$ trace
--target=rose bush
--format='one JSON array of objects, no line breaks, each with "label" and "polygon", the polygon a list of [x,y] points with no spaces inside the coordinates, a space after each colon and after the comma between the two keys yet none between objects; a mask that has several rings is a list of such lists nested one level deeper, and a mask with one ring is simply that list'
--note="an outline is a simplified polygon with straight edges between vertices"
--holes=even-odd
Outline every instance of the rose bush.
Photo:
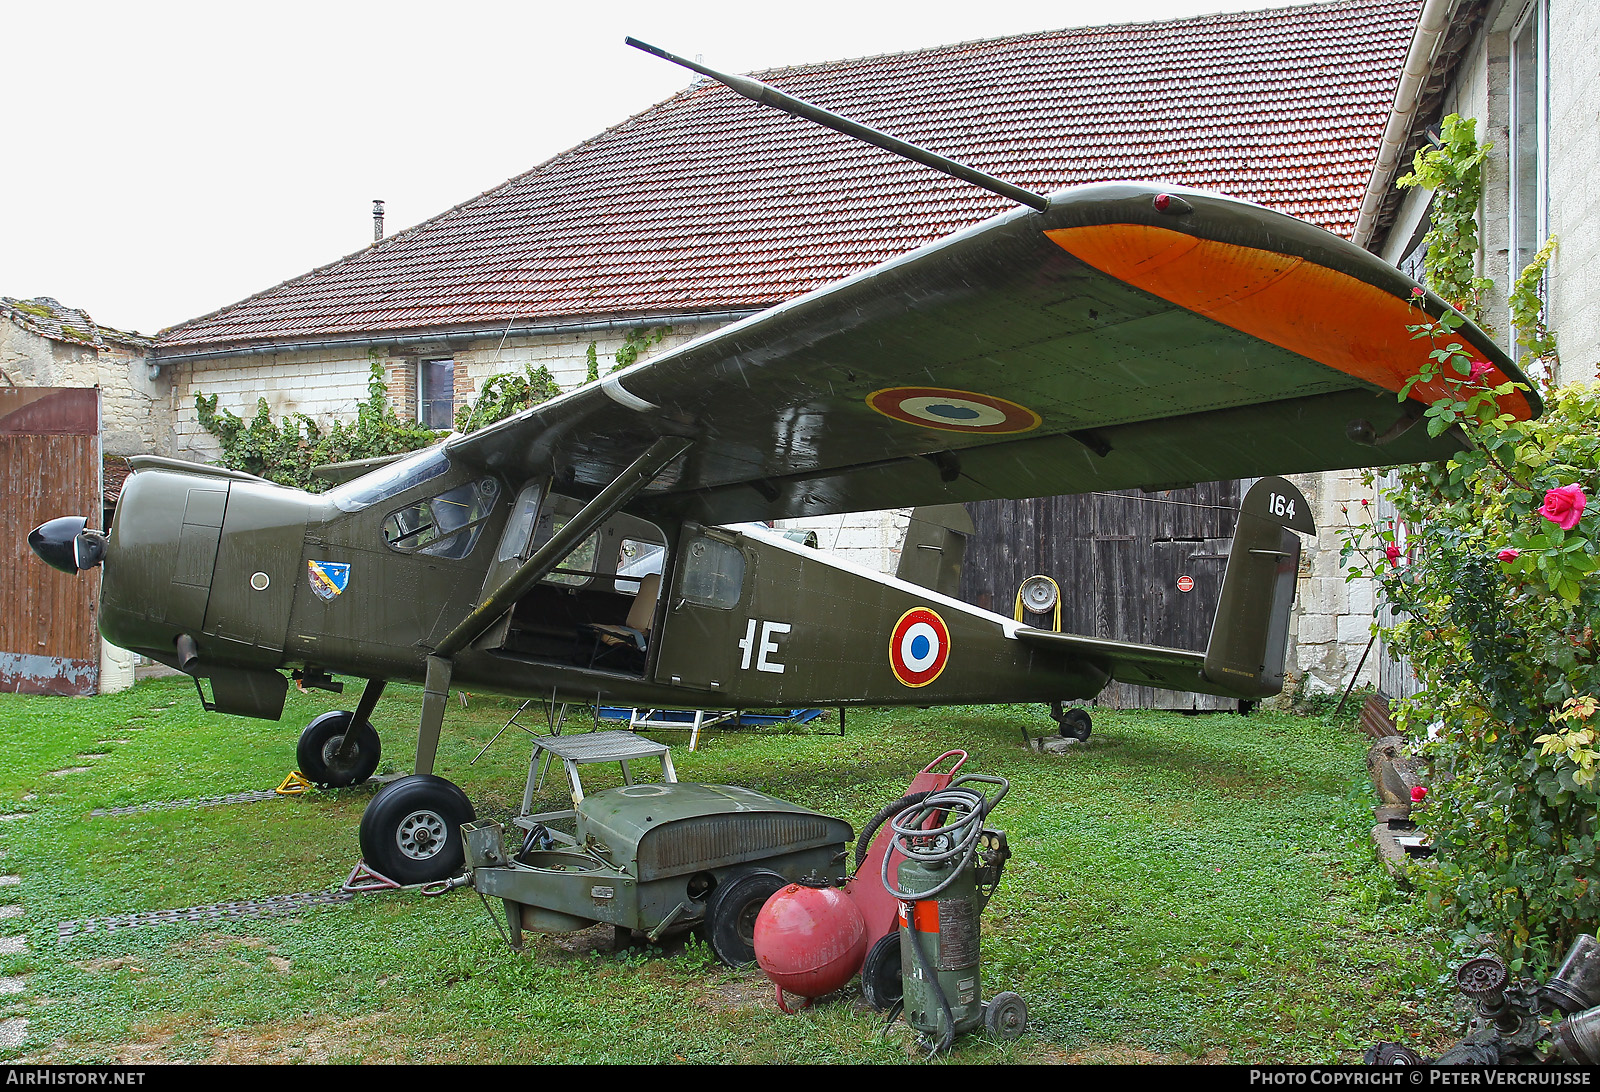
[{"label": "rose bush", "polygon": [[[1494,402],[1511,387],[1475,388],[1468,360],[1452,361],[1457,408],[1444,414],[1471,439],[1471,447],[1448,462],[1407,470],[1390,496],[1407,533],[1403,566],[1393,530],[1370,524],[1346,536],[1347,573],[1376,580],[1395,621],[1384,631],[1390,649],[1408,660],[1422,688],[1400,705],[1399,716],[1411,738],[1428,738],[1432,790],[1413,812],[1439,845],[1438,864],[1419,879],[1431,906],[1462,934],[1487,937],[1517,969],[1543,970],[1582,932],[1592,932],[1600,919],[1600,875],[1595,875],[1598,748],[1595,694],[1600,694],[1600,551],[1595,540],[1600,518],[1587,511],[1587,498],[1600,484],[1600,394],[1591,386],[1570,386],[1548,393],[1543,417],[1522,423],[1498,412]],[[1451,344],[1445,323],[1423,323],[1419,332]]]}]

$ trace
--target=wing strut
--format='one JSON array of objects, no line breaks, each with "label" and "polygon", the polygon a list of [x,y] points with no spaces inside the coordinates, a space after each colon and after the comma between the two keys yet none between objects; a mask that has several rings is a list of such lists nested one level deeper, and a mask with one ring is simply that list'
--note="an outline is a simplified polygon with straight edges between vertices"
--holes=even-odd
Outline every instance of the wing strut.
[{"label": "wing strut", "polygon": [[449,658],[484,632],[519,598],[529,590],[601,524],[653,481],[655,477],[693,443],[682,437],[663,436],[659,438],[518,568],[439,643],[432,655]]},{"label": "wing strut", "polygon": [[661,436],[534,553],[460,623],[448,633],[428,657],[423,706],[414,773],[432,773],[453,666],[452,657],[482,633],[602,523],[651,483],[661,471],[693,444],[688,438]]},{"label": "wing strut", "polygon": [[1049,208],[1049,198],[1016,186],[960,163],[784,93],[753,78],[726,74],[627,36],[626,44],[704,75],[757,102],[816,123],[985,189],[1039,211]]}]

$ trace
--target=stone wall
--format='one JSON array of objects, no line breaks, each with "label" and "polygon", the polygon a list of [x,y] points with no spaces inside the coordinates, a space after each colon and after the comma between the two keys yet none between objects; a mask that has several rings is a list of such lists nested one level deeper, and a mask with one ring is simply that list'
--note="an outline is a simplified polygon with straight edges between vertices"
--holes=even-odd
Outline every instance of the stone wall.
[{"label": "stone wall", "polygon": [[1341,557],[1343,528],[1377,516],[1374,489],[1365,483],[1360,470],[1291,476],[1291,480],[1304,492],[1319,530],[1314,540],[1302,540],[1302,552],[1287,662],[1291,674],[1302,679],[1306,690],[1316,693],[1341,692],[1351,685],[1378,685],[1378,663],[1375,653],[1362,658],[1370,642],[1375,603],[1375,588],[1370,580],[1346,581]]},{"label": "stone wall", "polygon": [[174,419],[172,385],[168,373],[152,373],[149,357],[142,347],[102,337],[102,345],[59,340],[40,335],[0,316],[0,372],[12,385],[50,387],[97,387],[101,389],[102,447],[106,456],[122,456],[146,453],[167,453]]}]

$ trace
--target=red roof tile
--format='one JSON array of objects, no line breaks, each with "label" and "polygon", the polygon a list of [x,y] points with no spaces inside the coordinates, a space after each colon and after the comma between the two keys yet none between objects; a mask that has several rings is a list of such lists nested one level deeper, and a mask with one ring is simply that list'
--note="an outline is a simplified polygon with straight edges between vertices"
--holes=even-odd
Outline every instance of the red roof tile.
[{"label": "red roof tile", "polygon": [[[160,335],[162,348],[178,351],[254,341],[440,329],[527,318],[555,320],[730,310],[770,305],[853,273],[1013,206],[999,197],[751,102],[708,80],[700,83],[472,200],[355,254]],[[757,73],[782,90],[1038,192],[1107,179],[1165,180],[1258,202],[1346,236],[1351,233],[1421,0],[1341,0],[1337,3],[1158,23],[1071,29]]]}]

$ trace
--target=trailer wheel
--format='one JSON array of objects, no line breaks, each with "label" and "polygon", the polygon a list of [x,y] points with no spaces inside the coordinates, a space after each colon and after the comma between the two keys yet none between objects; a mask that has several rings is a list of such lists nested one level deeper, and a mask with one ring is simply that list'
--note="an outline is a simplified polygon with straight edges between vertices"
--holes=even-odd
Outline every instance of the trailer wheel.
[{"label": "trailer wheel", "polygon": [[475,810],[461,789],[444,778],[432,775],[412,775],[390,783],[376,794],[364,812],[359,826],[359,840],[366,863],[378,872],[402,884],[424,884],[450,878],[461,870],[464,860],[460,826],[475,819]]},{"label": "trailer wheel", "polygon": [[720,960],[730,966],[740,966],[754,962],[754,927],[756,919],[769,897],[789,884],[788,880],[772,870],[761,869],[730,877],[713,890],[707,905],[706,932],[708,943]]},{"label": "trailer wheel", "polygon": [[877,940],[869,949],[860,972],[862,996],[875,1011],[885,1012],[902,999],[903,989],[900,932],[897,928]]},{"label": "trailer wheel", "polygon": [[341,710],[322,714],[310,721],[301,734],[297,747],[297,761],[300,772],[311,782],[332,787],[343,787],[359,784],[367,780],[377,768],[381,755],[381,746],[378,734],[368,721],[355,727],[355,752],[342,759],[338,754],[354,718],[353,712]]}]

